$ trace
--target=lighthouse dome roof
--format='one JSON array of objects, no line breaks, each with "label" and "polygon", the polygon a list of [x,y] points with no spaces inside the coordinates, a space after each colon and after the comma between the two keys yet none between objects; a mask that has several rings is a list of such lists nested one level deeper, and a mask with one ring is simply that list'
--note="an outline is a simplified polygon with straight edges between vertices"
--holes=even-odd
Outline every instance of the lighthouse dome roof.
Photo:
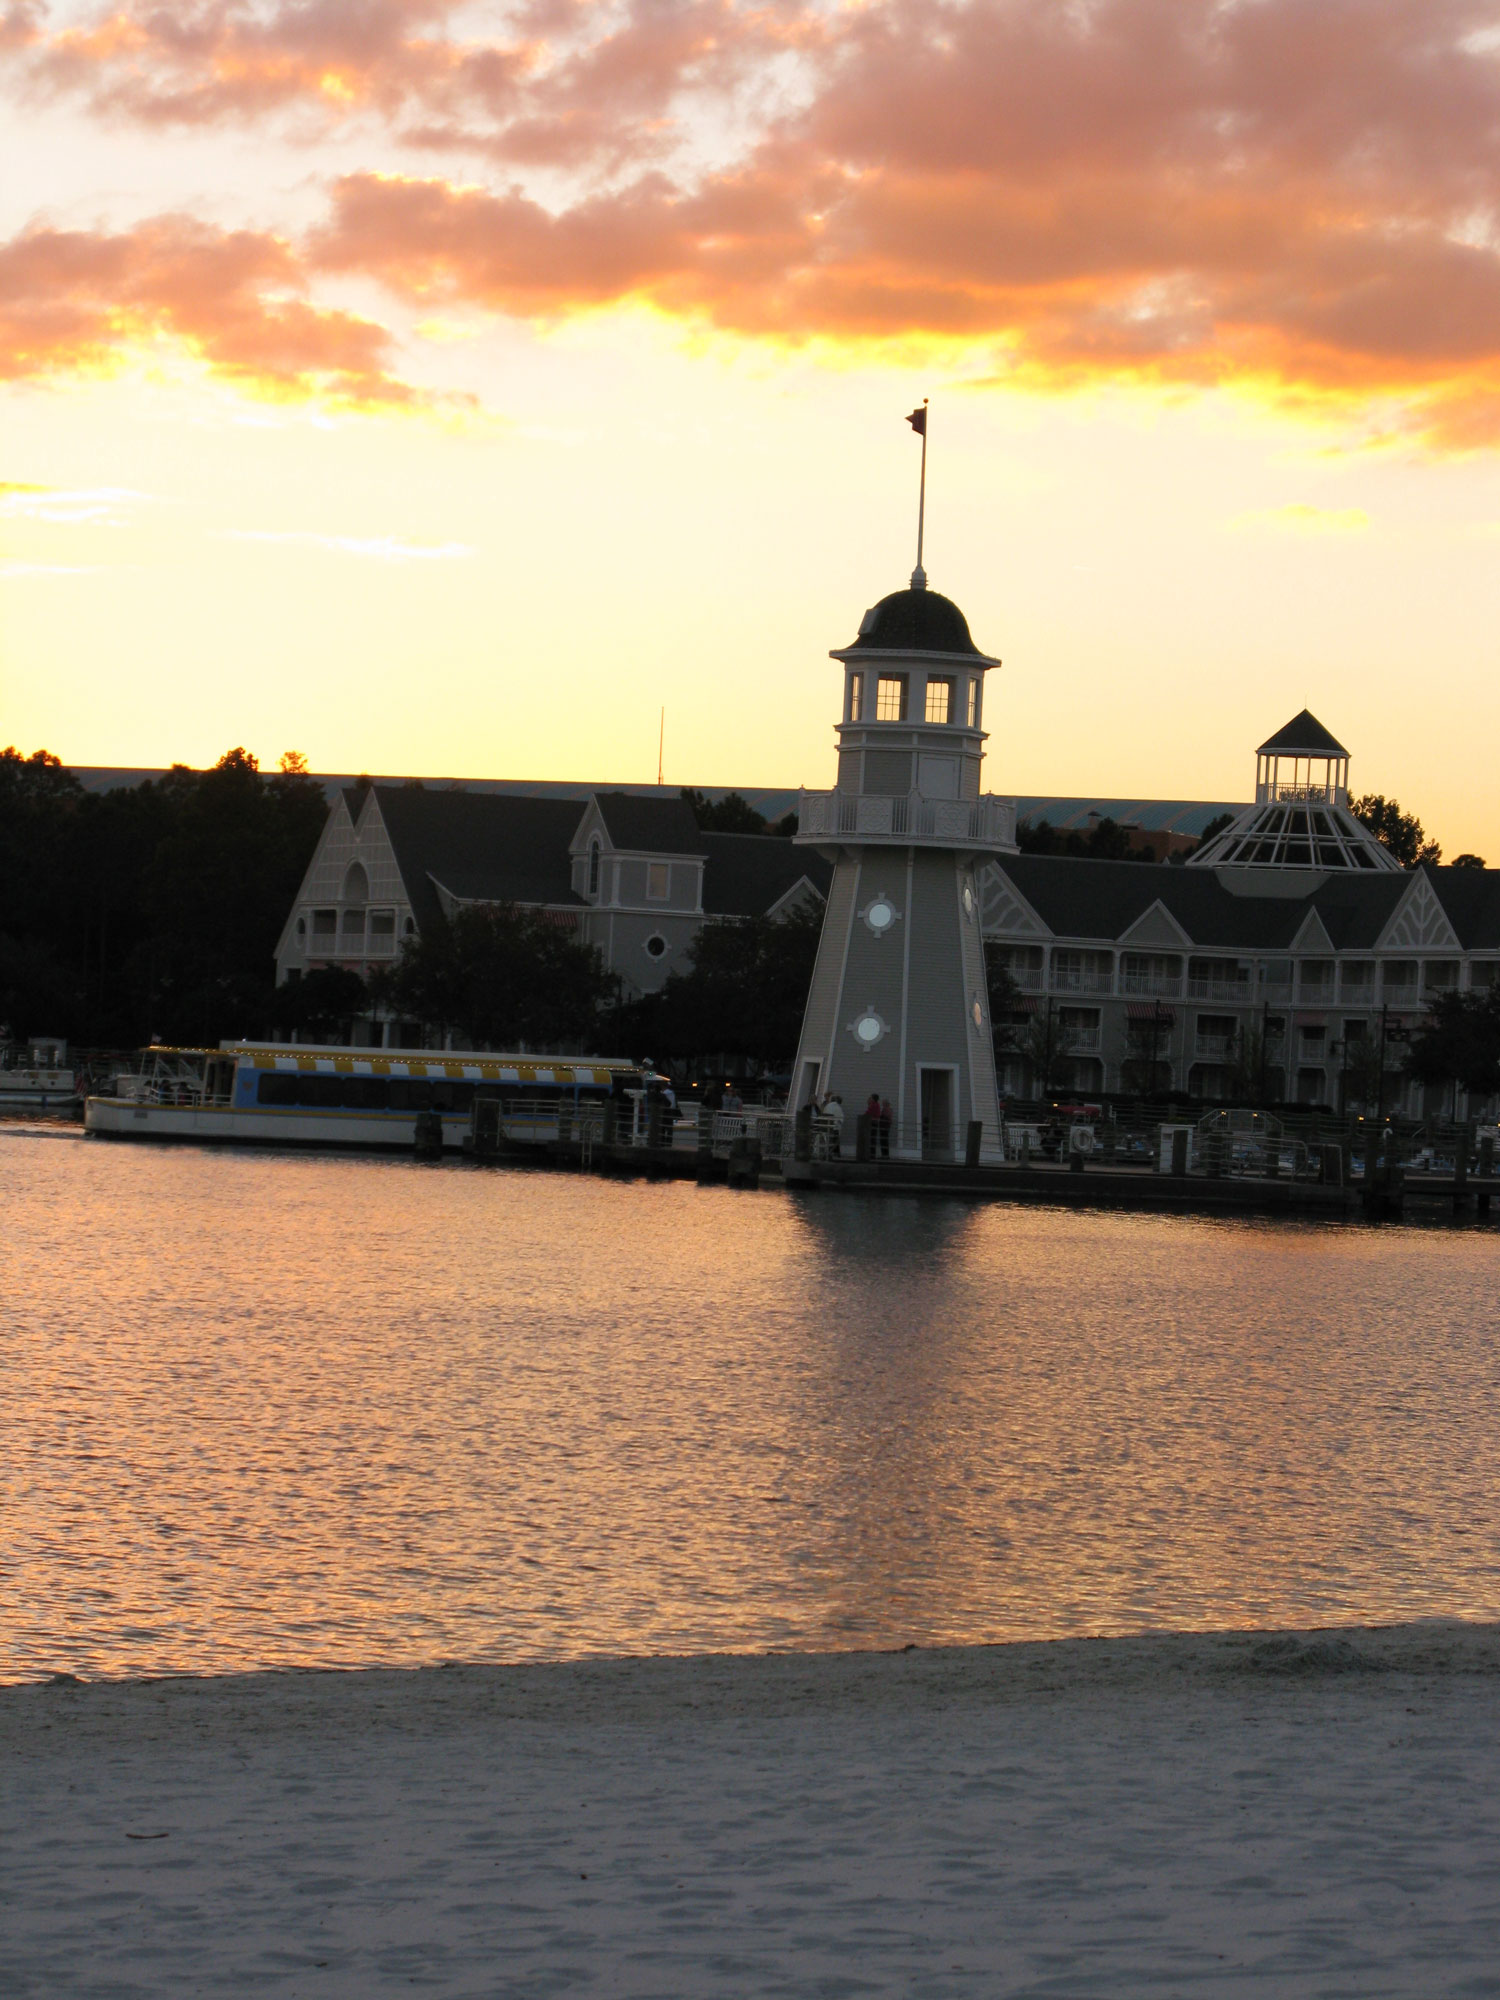
[{"label": "lighthouse dome roof", "polygon": [[947,654],[979,659],[985,658],[973,640],[964,614],[949,598],[931,590],[914,587],[891,593],[864,614],[857,637],[839,656],[873,652]]}]

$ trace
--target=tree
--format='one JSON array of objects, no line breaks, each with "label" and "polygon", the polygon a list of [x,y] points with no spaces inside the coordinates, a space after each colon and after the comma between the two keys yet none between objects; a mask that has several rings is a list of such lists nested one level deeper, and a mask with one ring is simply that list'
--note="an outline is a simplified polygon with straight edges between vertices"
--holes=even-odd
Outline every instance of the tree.
[{"label": "tree", "polygon": [[498,1048],[553,1048],[594,1038],[603,1008],[618,991],[596,948],[582,943],[535,911],[518,906],[484,903],[463,906],[407,942],[387,988],[397,1010],[440,1030],[460,1030],[473,1046]]},{"label": "tree", "polygon": [[1428,838],[1420,820],[1402,810],[1398,801],[1376,794],[1368,794],[1351,801],[1350,809],[1405,868],[1411,869],[1424,862],[1435,865],[1441,861],[1441,845]]},{"label": "tree", "polygon": [[1077,829],[1065,831],[1053,828],[1045,818],[1033,824],[1023,820],[1016,828],[1017,846],[1022,853],[1045,855],[1064,855],[1074,858],[1119,860],[1132,859],[1155,862],[1154,848],[1132,849],[1130,830],[1106,815],[1095,822],[1086,835]]},{"label": "tree", "polygon": [[322,1041],[341,1037],[350,1021],[371,1011],[372,995],[363,978],[347,968],[326,967],[310,969],[300,979],[287,981],[276,989],[271,1009],[271,1019],[275,1025]]},{"label": "tree", "polygon": [[1226,812],[1210,818],[1199,838],[1194,852],[1200,851],[1223,830],[1233,823],[1234,814]]},{"label": "tree", "polygon": [[719,802],[709,801],[701,791],[683,786],[680,796],[692,807],[699,829],[707,831],[764,834],[769,830],[765,818],[736,791],[731,791]]},{"label": "tree", "polygon": [[1473,1096],[1488,1097],[1500,1091],[1500,986],[1486,989],[1442,992],[1429,1005],[1426,1021],[1411,1041],[1407,1052],[1406,1071],[1424,1084],[1454,1083]]},{"label": "tree", "polygon": [[89,1046],[122,1046],[158,1033],[169,1040],[214,1040],[263,1028],[272,1001],[275,943],[328,815],[322,787],[289,756],[278,774],[266,777],[243,748],[229,752],[211,772],[174,767],[165,777],[106,792],[88,793],[54,755],[0,751],[0,925],[7,940],[4,1015],[15,1032],[56,1032]]},{"label": "tree", "polygon": [[1486,865],[1484,858],[1472,853],[1465,852],[1455,856],[1450,865],[1456,868],[1484,869]]},{"label": "tree", "polygon": [[807,898],[777,918],[753,917],[705,925],[689,951],[690,970],[667,979],[659,1015],[659,1032],[669,1053],[694,1059],[718,1053],[751,1058],[766,1066],[789,1065],[795,1054],[823,923],[823,903]]}]

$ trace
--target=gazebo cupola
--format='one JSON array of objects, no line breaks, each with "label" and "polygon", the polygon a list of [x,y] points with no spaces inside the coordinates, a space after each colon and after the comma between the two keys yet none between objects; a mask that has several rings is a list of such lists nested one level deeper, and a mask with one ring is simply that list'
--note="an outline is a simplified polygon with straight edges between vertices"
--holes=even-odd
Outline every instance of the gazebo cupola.
[{"label": "gazebo cupola", "polygon": [[1347,776],[1349,757],[1347,751],[1306,708],[1257,749],[1256,804],[1280,803],[1303,804],[1348,804]]},{"label": "gazebo cupola", "polygon": [[1399,872],[1401,865],[1349,808],[1348,752],[1306,708],[1258,748],[1255,803],[1190,858],[1188,866],[1247,871],[1304,871],[1307,876],[1349,871]]}]

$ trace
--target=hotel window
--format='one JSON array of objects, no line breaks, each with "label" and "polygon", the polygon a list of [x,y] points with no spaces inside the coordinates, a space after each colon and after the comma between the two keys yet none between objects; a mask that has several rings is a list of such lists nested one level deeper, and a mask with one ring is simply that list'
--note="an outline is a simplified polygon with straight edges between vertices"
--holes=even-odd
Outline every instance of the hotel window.
[{"label": "hotel window", "polygon": [[589,853],[588,893],[591,898],[597,898],[599,893],[601,870],[601,844],[596,837],[591,843]]},{"label": "hotel window", "polygon": [[945,678],[929,678],[926,687],[924,720],[929,723],[946,724],[952,720],[954,687],[953,680]]},{"label": "hotel window", "polygon": [[335,934],[337,926],[337,912],[332,909],[320,909],[312,912],[312,929],[314,937],[327,937]]},{"label": "hotel window", "polygon": [[363,908],[345,908],[342,918],[342,932],[347,937],[360,937],[364,936],[366,913]]},{"label": "hotel window", "polygon": [[395,931],[395,912],[391,910],[372,910],[369,914],[369,933],[371,937],[393,938]]},{"label": "hotel window", "polygon": [[856,672],[849,677],[849,692],[848,719],[852,722],[860,722],[863,718],[863,699],[864,683],[862,673]]},{"label": "hotel window", "polygon": [[670,873],[669,864],[654,862],[647,865],[647,896],[649,900],[664,901],[668,899],[670,888]]},{"label": "hotel window", "polygon": [[907,675],[881,676],[877,684],[876,721],[905,721],[907,716]]},{"label": "hotel window", "polygon": [[966,700],[966,725],[971,728],[977,726],[978,714],[979,681],[977,677],[965,680]]}]

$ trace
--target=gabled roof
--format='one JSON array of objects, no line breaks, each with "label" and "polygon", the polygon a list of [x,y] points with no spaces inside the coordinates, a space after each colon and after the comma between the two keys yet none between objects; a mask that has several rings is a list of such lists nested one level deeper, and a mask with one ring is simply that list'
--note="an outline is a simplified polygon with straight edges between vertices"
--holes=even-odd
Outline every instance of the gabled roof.
[{"label": "gabled roof", "polygon": [[1119,941],[1158,900],[1196,948],[1260,952],[1288,951],[1312,907],[1337,949],[1371,949],[1410,882],[1407,874],[1339,876],[1311,894],[1252,898],[1233,894],[1214,871],[1132,862],[1020,855],[998,858],[995,863],[1057,937]]},{"label": "gabled roof", "polygon": [[[695,856],[705,853],[704,839],[691,806],[681,798],[645,798],[619,792],[596,794],[596,801],[613,847],[620,851]],[[573,823],[576,828],[578,815],[575,807]]]},{"label": "gabled roof", "polygon": [[724,916],[757,916],[765,914],[805,877],[825,899],[832,877],[832,866],[811,848],[797,847],[788,839],[768,835],[707,832],[700,835],[707,853],[703,891],[704,914]]},{"label": "gabled roof", "polygon": [[1303,755],[1347,758],[1349,753],[1315,717],[1306,708],[1259,747],[1258,754]]},{"label": "gabled roof", "polygon": [[373,791],[419,926],[425,927],[442,913],[433,881],[463,900],[557,904],[582,904],[572,886],[569,842],[580,815],[577,801],[374,786]]}]

